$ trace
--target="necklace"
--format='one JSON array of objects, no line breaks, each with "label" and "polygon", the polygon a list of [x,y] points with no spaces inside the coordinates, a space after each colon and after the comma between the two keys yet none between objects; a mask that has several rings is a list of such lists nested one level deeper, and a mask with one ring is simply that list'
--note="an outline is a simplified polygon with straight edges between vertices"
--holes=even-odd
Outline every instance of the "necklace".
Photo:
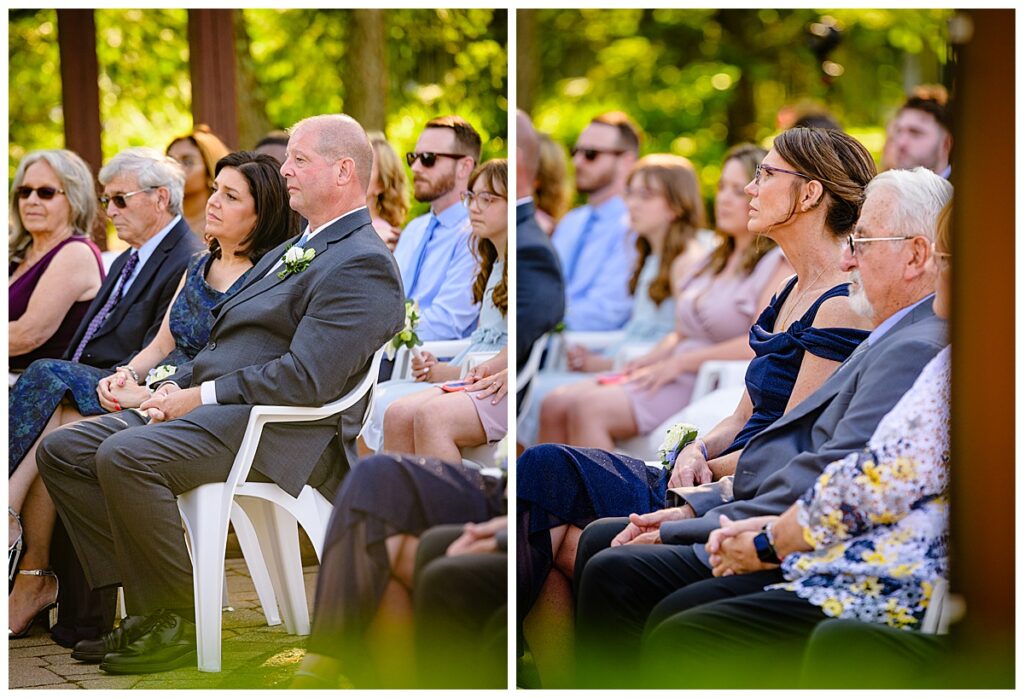
[{"label": "necklace", "polygon": [[822,269],[815,278],[794,300],[783,319],[778,322],[777,325],[778,331],[782,331],[782,328],[785,327],[785,320],[788,320],[798,306],[801,300],[813,289],[828,267],[823,267]]}]

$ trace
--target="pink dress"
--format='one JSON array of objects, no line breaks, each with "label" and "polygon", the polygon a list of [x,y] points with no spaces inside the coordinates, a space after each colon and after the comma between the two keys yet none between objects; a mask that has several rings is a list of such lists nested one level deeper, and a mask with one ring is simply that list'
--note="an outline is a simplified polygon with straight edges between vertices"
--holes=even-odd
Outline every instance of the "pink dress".
[{"label": "pink dress", "polygon": [[[683,338],[672,354],[677,355],[712,345],[747,334],[760,313],[759,299],[785,257],[777,246],[763,256],[750,274],[744,277],[695,273],[683,279],[676,301],[676,330]],[[623,384],[630,401],[633,414],[640,434],[647,434],[689,403],[697,374],[687,372],[654,392],[645,391],[629,383]],[[704,270],[706,260],[694,268]]]}]

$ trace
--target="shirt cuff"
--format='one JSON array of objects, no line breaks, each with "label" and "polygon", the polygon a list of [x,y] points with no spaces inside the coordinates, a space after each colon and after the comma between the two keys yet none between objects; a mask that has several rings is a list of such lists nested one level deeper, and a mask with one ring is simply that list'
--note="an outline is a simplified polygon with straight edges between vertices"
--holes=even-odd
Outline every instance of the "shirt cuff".
[{"label": "shirt cuff", "polygon": [[203,405],[214,405],[218,404],[215,386],[215,382],[211,380],[209,381],[204,381],[200,386],[201,401]]}]

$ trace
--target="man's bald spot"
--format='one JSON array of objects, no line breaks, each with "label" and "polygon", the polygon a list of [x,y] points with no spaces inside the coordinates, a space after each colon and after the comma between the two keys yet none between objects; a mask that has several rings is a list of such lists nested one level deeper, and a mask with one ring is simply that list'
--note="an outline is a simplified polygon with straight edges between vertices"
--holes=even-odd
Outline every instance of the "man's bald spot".
[{"label": "man's bald spot", "polygon": [[364,192],[368,189],[370,173],[372,168],[373,152],[366,132],[356,119],[344,114],[330,114],[308,117],[295,124],[289,132],[293,135],[304,129],[313,129],[316,136],[316,151],[327,160],[335,161],[347,157],[353,160],[359,182]]},{"label": "man's bald spot", "polygon": [[524,170],[531,180],[535,179],[539,168],[540,148],[540,141],[529,117],[523,110],[519,109],[517,112],[516,131],[517,143]]}]

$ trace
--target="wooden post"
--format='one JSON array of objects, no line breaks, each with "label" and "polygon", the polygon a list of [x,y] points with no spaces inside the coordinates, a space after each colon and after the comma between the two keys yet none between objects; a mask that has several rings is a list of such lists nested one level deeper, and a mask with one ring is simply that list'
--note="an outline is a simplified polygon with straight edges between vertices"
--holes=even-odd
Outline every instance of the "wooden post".
[{"label": "wooden post", "polygon": [[386,120],[386,99],[388,88],[386,24],[384,10],[378,9],[350,9],[350,42],[346,57],[353,66],[358,66],[358,70],[350,71],[345,80],[345,96],[344,111],[358,121],[369,131],[384,131]]},{"label": "wooden post", "polygon": [[190,73],[192,85],[192,111],[194,124],[204,123],[231,149],[238,148],[238,126],[236,97],[233,10],[211,10],[189,9],[188,14],[188,32],[190,52]]}]

